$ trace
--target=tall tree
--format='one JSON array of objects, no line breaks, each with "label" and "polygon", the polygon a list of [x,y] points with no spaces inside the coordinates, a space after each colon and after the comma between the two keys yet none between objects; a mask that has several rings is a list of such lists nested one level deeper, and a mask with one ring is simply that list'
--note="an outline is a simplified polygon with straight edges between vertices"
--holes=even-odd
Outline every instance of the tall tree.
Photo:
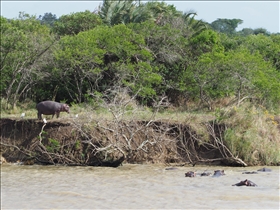
[{"label": "tall tree", "polygon": [[45,72],[41,70],[49,59],[47,53],[52,45],[54,44],[54,37],[50,34],[50,30],[46,25],[41,25],[35,16],[30,16],[24,13],[20,13],[19,18],[10,20],[1,17],[1,90],[1,94],[7,101],[15,107],[17,102],[22,96],[31,91],[31,87],[39,80],[47,76]]},{"label": "tall tree", "polygon": [[149,20],[159,23],[163,16],[177,16],[181,15],[181,12],[177,11],[173,5],[169,5],[164,2],[159,2],[155,1],[144,3],[139,2],[141,1],[129,0],[120,0],[116,1],[108,0],[104,0],[102,5],[99,9],[99,14],[105,24],[110,25],[123,24],[134,23],[138,23],[143,22]]},{"label": "tall tree", "polygon": [[41,24],[43,24],[48,25],[52,27],[57,20],[57,18],[55,14],[52,14],[51,12],[49,13],[45,13],[43,16],[41,15],[40,14],[38,19],[40,20]]},{"label": "tall tree", "polygon": [[253,34],[254,34],[254,30],[251,28],[243,28],[242,30],[237,32],[238,35],[247,36]]},{"label": "tall tree", "polygon": [[105,24],[112,26],[114,25],[121,24],[121,23],[126,24],[132,22],[136,20],[139,21],[143,21],[148,18],[150,18],[152,14],[148,11],[143,8],[143,4],[140,3],[140,1],[128,0],[120,0],[116,1],[108,0],[104,0],[102,5],[99,9],[98,13]]},{"label": "tall tree", "polygon": [[62,36],[67,35],[75,35],[82,31],[86,31],[94,28],[97,26],[102,24],[102,21],[98,15],[88,10],[85,10],[87,11],[74,13],[67,15],[63,15],[55,22],[54,26],[54,30],[57,34]]},{"label": "tall tree", "polygon": [[252,32],[256,35],[259,34],[270,35],[270,33],[264,28],[258,28],[254,29],[254,32]]},{"label": "tall tree", "polygon": [[235,93],[237,104],[239,104],[245,99],[249,98],[257,100],[261,103],[267,104],[271,103],[277,105],[280,101],[280,75],[273,66],[271,62],[268,62],[263,59],[261,54],[257,51],[251,52],[242,45],[240,48],[233,52],[229,52],[227,56],[227,65],[229,76],[227,80],[231,86]]},{"label": "tall tree", "polygon": [[210,24],[213,29],[219,32],[229,34],[234,34],[236,31],[237,26],[243,23],[243,20],[239,19],[222,19],[220,18],[214,21]]},{"label": "tall tree", "polygon": [[143,37],[135,33],[124,25],[117,25],[112,27],[104,26],[99,26],[86,32],[82,32],[75,36],[65,36],[60,41],[60,47],[55,54],[57,66],[55,74],[60,77],[72,100],[79,102],[86,100],[85,95],[97,91],[102,92],[113,87],[117,84],[120,86],[129,88],[133,93],[137,92],[139,96],[144,98],[155,94],[153,87],[161,78],[150,65],[151,59],[151,54],[144,46],[144,41]]},{"label": "tall tree", "polygon": [[251,51],[249,52],[256,53],[256,52],[260,53],[265,61],[269,61],[274,65],[276,69],[280,72],[280,58],[279,60],[280,54],[280,35],[274,34],[273,34],[269,36],[266,35],[261,33],[262,34],[248,36],[242,39],[242,42],[240,42],[240,45],[246,48]]}]

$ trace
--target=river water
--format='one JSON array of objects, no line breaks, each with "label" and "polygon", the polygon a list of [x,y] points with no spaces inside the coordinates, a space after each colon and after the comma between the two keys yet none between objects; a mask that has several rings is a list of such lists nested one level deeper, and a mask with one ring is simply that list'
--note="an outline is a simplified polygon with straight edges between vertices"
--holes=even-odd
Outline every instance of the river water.
[{"label": "river water", "polygon": [[[245,168],[208,166],[179,167],[175,170],[166,170],[166,167],[162,165],[136,165],[126,164],[117,168],[93,167],[38,166],[1,165],[1,209],[279,209],[279,167],[269,167],[273,172],[260,172],[257,174],[241,174],[245,171],[255,171],[262,167],[249,167]],[[185,177],[185,173],[189,171],[195,171],[199,173],[206,171],[212,172],[217,169],[221,169],[225,170],[226,175],[221,177],[203,176],[197,176],[193,178]],[[257,187],[240,187],[231,185],[245,179],[249,179],[258,185]]]}]

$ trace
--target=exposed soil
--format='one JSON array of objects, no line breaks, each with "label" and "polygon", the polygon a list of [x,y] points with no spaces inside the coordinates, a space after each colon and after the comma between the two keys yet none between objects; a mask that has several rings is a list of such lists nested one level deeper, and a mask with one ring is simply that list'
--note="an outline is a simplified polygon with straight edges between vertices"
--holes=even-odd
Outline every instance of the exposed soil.
[{"label": "exposed soil", "polygon": [[[208,145],[201,142],[202,137],[188,125],[182,124],[162,122],[147,122],[143,121],[121,122],[89,123],[79,122],[72,120],[49,120],[46,125],[41,121],[33,119],[11,119],[6,118],[0,119],[1,137],[1,155],[9,162],[14,162],[18,161],[23,164],[55,164],[78,165],[107,166],[118,167],[122,162],[131,163],[154,163],[177,164],[190,164],[194,165],[199,163],[236,165],[241,164],[224,157],[226,154],[221,154],[220,150],[211,145],[211,136],[208,140]],[[218,136],[224,126],[216,126]]]}]

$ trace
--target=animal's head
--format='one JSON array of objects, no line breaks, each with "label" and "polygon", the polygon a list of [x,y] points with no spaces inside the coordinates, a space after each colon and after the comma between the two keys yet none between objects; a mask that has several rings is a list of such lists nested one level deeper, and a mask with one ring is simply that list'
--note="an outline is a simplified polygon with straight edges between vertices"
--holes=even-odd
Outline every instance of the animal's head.
[{"label": "animal's head", "polygon": [[215,170],[214,173],[214,175],[225,175],[224,170]]},{"label": "animal's head", "polygon": [[63,104],[63,111],[68,112],[66,113],[70,113],[70,108],[67,104]]}]

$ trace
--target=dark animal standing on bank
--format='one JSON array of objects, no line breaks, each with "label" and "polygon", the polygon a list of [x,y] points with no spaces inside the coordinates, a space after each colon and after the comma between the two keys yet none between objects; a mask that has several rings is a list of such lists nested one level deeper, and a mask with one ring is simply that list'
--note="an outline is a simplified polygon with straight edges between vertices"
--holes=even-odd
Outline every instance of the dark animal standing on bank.
[{"label": "dark animal standing on bank", "polygon": [[251,181],[246,179],[247,180],[241,181],[238,183],[231,186],[255,186],[253,187],[258,186],[256,184]]},{"label": "dark animal standing on bank", "polygon": [[196,176],[195,172],[191,171],[188,171],[190,172],[185,173],[185,177],[195,177]]},{"label": "dark animal standing on bank", "polygon": [[217,177],[224,175],[225,175],[224,170],[215,170],[214,173],[215,174],[212,176]]},{"label": "dark animal standing on bank", "polygon": [[52,115],[52,119],[56,113],[57,119],[59,116],[60,112],[65,112],[69,113],[70,112],[69,107],[67,104],[64,104],[52,101],[44,101],[39,103],[38,103],[36,107],[38,111],[38,119],[41,120],[42,118],[42,114],[47,115]]}]

